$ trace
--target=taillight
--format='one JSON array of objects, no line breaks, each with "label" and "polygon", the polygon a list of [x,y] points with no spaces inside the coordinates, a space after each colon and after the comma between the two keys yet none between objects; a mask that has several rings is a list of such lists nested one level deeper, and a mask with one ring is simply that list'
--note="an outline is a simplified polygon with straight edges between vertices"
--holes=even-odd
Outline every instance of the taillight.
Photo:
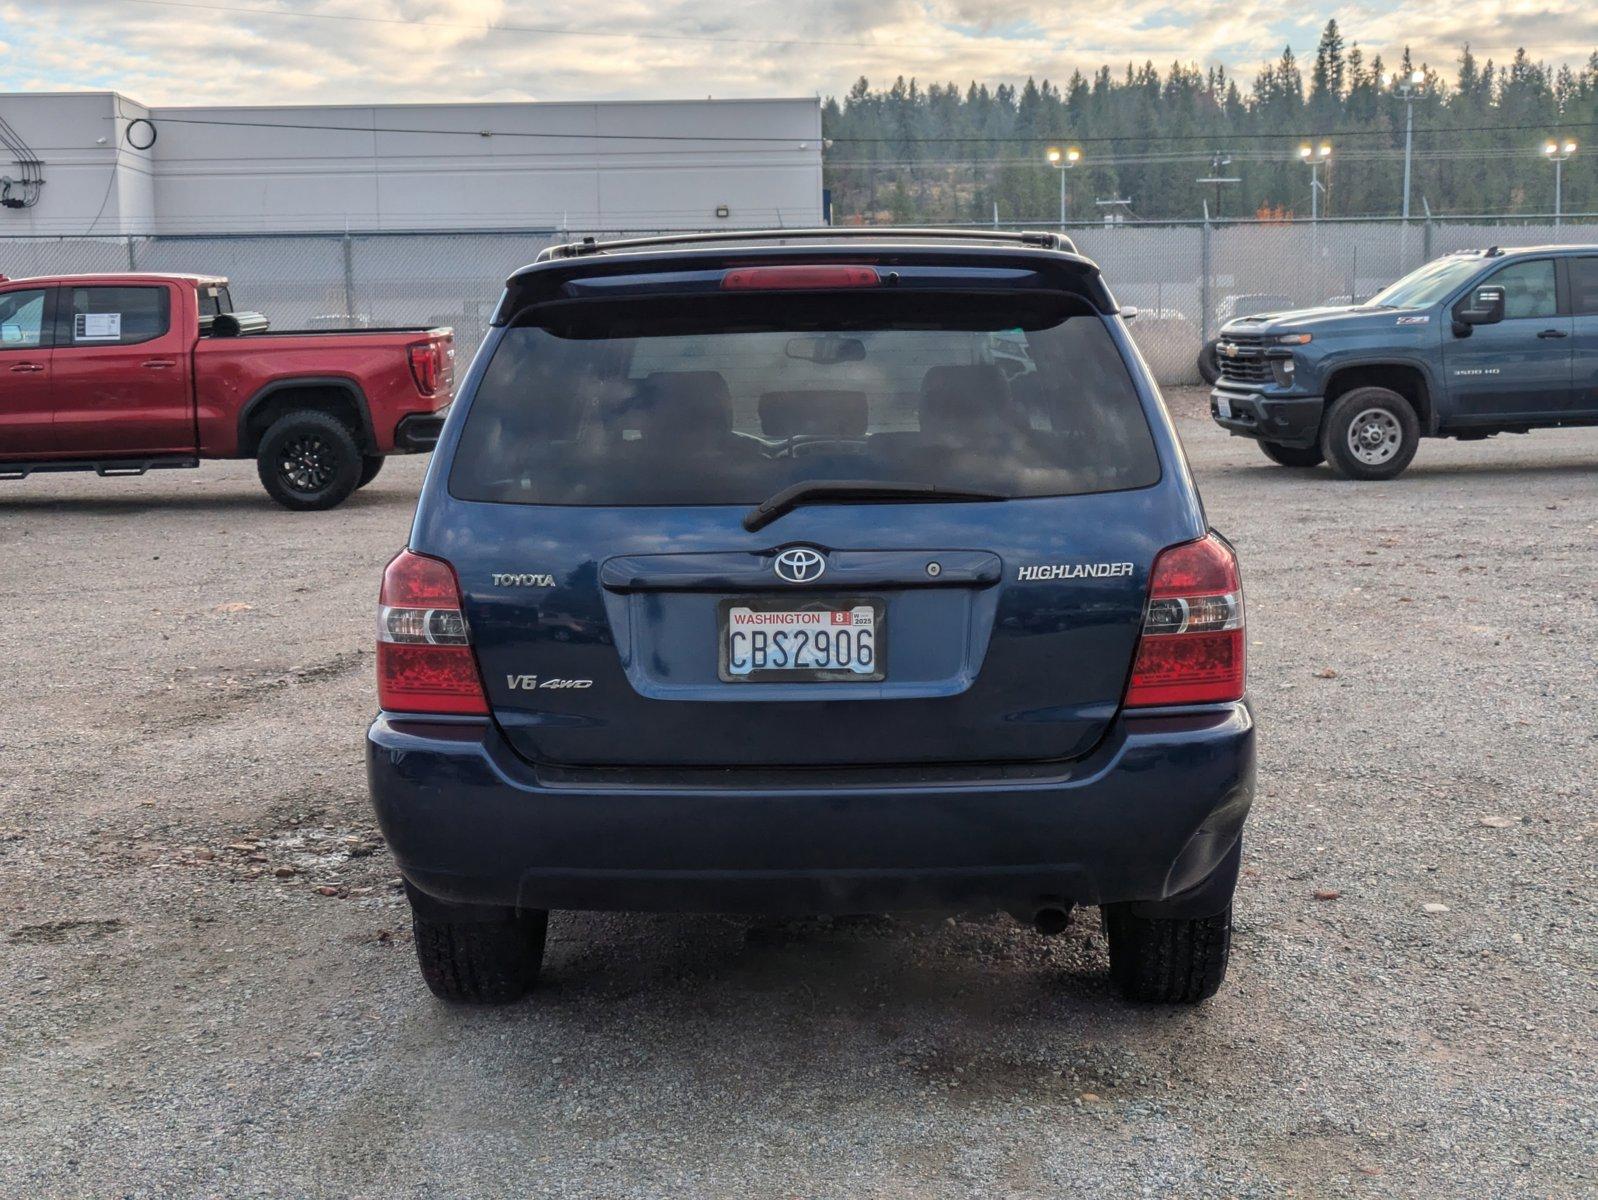
[{"label": "taillight", "polygon": [[792,290],[835,289],[878,286],[880,278],[875,268],[869,266],[826,264],[736,268],[726,272],[721,283],[722,290]]},{"label": "taillight", "polygon": [[444,373],[442,347],[441,342],[431,341],[410,345],[409,350],[409,360],[412,373],[419,391],[424,395],[432,395],[437,392]]},{"label": "taillight", "polygon": [[1155,559],[1144,623],[1126,703],[1141,707],[1235,701],[1244,695],[1246,660],[1243,595],[1235,553],[1218,536],[1211,534],[1199,540],[1167,548]]},{"label": "taillight", "polygon": [[379,706],[388,712],[486,715],[488,707],[472,653],[454,571],[448,563],[404,550],[385,569],[379,600],[377,663]]}]

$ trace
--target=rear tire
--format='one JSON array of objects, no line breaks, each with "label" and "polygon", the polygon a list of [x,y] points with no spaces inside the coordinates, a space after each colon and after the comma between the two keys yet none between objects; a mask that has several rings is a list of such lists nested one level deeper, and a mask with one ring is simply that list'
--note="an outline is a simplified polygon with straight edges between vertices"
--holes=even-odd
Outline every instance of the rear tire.
[{"label": "rear tire", "polygon": [[1121,996],[1130,1001],[1167,1004],[1193,1004],[1213,996],[1223,983],[1228,965],[1232,925],[1230,904],[1221,914],[1197,919],[1150,918],[1136,915],[1131,904],[1105,905],[1101,915],[1109,947],[1112,982]]},{"label": "rear tire", "polygon": [[267,493],[282,506],[294,511],[326,510],[340,504],[357,489],[364,460],[353,432],[342,422],[328,413],[315,410],[300,410],[286,414],[271,425],[261,439],[257,455],[258,475]]},{"label": "rear tire", "polygon": [[1276,443],[1262,440],[1258,444],[1265,456],[1281,466],[1293,468],[1313,468],[1325,461],[1325,456],[1318,445],[1309,447],[1291,447]]},{"label": "rear tire", "polygon": [[441,907],[412,896],[412,912],[416,954],[423,979],[434,995],[450,1003],[488,1005],[511,1003],[521,998],[535,983],[540,971],[547,934],[547,912],[489,909],[478,912],[460,909],[456,920]]},{"label": "rear tire", "polygon": [[1409,402],[1396,392],[1380,387],[1358,387],[1342,395],[1330,408],[1324,420],[1320,446],[1330,468],[1340,477],[1364,481],[1393,479],[1405,470],[1416,454],[1420,434],[1418,417]]},{"label": "rear tire", "polygon": [[386,457],[381,455],[364,455],[363,463],[356,486],[357,490],[364,487],[376,478],[386,461]]},{"label": "rear tire", "polygon": [[1205,384],[1212,386],[1219,380],[1220,372],[1217,354],[1218,339],[1212,339],[1203,345],[1197,357],[1197,369]]}]

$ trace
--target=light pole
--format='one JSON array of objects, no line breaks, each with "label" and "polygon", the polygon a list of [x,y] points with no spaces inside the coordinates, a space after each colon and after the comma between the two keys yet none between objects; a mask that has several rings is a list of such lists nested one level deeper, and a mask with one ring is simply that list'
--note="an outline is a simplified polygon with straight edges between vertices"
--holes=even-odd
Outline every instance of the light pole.
[{"label": "light pole", "polygon": [[1067,205],[1066,196],[1066,171],[1075,166],[1082,156],[1079,149],[1072,147],[1063,151],[1058,148],[1047,149],[1046,157],[1051,166],[1060,172],[1059,217],[1059,224],[1063,232],[1066,222]]},{"label": "light pole", "polygon": [[1551,139],[1544,144],[1543,151],[1546,158],[1554,164],[1555,172],[1555,192],[1554,223],[1559,226],[1562,216],[1562,164],[1576,152],[1577,144],[1574,139],[1567,139],[1562,142]]},{"label": "light pole", "polygon": [[1330,142],[1323,142],[1317,147],[1306,144],[1300,146],[1298,153],[1299,159],[1310,166],[1312,175],[1311,195],[1312,203],[1312,222],[1317,222],[1319,215],[1319,194],[1325,190],[1318,177],[1319,166],[1330,159],[1332,148]]},{"label": "light pole", "polygon": [[[1425,71],[1415,70],[1408,77],[1398,81],[1396,89],[1406,102],[1406,126],[1402,212],[1403,220],[1408,221],[1410,214],[1413,119],[1413,103],[1416,90],[1425,83]],[[1397,77],[1387,73],[1383,78],[1384,85],[1391,85]]]}]

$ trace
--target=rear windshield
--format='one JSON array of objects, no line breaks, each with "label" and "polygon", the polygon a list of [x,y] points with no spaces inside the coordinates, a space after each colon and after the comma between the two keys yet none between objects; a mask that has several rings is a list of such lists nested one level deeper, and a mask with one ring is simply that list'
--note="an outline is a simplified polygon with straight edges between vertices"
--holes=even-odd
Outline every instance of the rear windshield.
[{"label": "rear windshield", "polygon": [[468,500],[585,506],[756,504],[791,484],[821,480],[921,483],[1023,498],[1146,487],[1160,479],[1158,456],[1132,381],[1102,319],[1072,297],[1054,296],[998,305],[980,298],[936,301],[902,298],[694,298],[692,318],[681,301],[559,305],[505,332],[473,401],[449,479],[452,495]]}]

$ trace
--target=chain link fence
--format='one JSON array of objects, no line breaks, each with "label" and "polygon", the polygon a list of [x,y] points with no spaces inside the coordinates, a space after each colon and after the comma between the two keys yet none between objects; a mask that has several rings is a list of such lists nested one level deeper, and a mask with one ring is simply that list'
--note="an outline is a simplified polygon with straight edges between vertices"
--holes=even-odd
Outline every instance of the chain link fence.
[{"label": "chain link fence", "polygon": [[[1067,227],[1080,251],[1098,263],[1118,300],[1141,311],[1130,327],[1140,349],[1162,384],[1197,382],[1198,350],[1227,320],[1250,313],[1363,299],[1440,253],[1475,247],[1598,242],[1598,215],[1554,222],[1549,218],[1517,218],[1513,223],[1471,219],[1363,221],[1097,224]],[[590,231],[529,231],[42,238],[0,238],[0,273],[12,277],[80,272],[163,271],[220,274],[230,278],[235,307],[267,313],[276,329],[420,324],[453,326],[463,362],[478,348],[506,277],[547,247]],[[635,236],[652,231],[593,231],[596,237]]]}]

